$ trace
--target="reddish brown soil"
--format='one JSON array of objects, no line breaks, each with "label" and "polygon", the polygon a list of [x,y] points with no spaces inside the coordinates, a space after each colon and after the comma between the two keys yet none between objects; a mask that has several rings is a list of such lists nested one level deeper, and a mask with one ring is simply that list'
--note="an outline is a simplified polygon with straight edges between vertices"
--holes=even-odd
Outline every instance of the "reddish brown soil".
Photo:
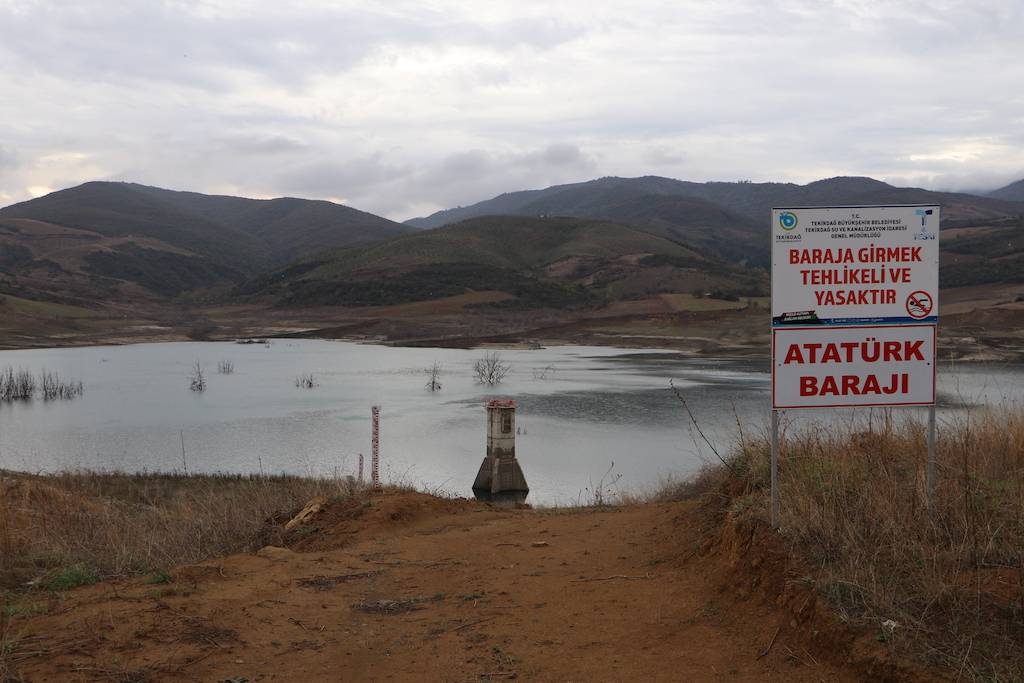
[{"label": "reddish brown soil", "polygon": [[377,681],[819,681],[906,680],[921,678],[888,662],[882,645],[839,624],[770,530],[758,525],[716,525],[714,531],[700,531],[700,517],[689,504],[651,504],[599,510],[500,510],[480,504],[406,493],[377,496],[367,504],[334,504],[293,535],[293,550],[273,549],[176,569],[174,585],[150,585],[141,580],[101,584],[71,592],[47,614],[14,622],[24,638],[14,644],[20,675],[27,681]]}]

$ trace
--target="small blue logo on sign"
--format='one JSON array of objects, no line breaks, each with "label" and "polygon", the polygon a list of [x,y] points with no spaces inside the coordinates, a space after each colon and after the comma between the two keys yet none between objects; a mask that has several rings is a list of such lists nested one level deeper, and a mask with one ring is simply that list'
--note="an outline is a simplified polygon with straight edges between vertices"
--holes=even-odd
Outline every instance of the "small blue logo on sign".
[{"label": "small blue logo on sign", "polygon": [[798,219],[795,213],[789,212],[782,212],[779,216],[779,224],[782,229],[788,231],[792,230],[798,225]]}]

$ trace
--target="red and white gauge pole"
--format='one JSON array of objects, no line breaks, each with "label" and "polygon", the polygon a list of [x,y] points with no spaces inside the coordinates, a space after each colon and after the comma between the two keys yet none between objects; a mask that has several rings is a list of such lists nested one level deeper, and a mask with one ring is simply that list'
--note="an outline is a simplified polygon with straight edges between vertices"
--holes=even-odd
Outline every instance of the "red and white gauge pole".
[{"label": "red and white gauge pole", "polygon": [[378,491],[382,489],[379,476],[379,457],[380,435],[380,406],[372,406],[372,448],[371,471],[372,486],[373,490]]}]

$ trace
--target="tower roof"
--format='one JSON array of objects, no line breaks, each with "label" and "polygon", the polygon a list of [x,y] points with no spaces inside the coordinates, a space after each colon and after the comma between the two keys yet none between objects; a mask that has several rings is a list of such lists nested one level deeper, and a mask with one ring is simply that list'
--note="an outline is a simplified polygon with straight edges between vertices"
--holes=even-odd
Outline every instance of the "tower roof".
[{"label": "tower roof", "polygon": [[486,406],[488,409],[507,408],[516,408],[516,402],[511,399],[493,399],[488,402]]}]

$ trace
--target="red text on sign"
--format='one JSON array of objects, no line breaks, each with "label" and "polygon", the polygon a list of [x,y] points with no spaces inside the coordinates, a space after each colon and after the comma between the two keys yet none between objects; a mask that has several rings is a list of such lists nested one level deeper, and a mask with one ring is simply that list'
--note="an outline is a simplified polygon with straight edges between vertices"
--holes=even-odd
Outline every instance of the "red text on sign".
[{"label": "red text on sign", "polygon": [[862,362],[925,361],[922,351],[924,340],[880,341],[873,337],[868,337],[861,341],[851,341],[832,343],[807,342],[790,344],[787,350],[783,364],[845,363]]},{"label": "red text on sign", "polygon": [[822,378],[811,376],[801,376],[799,382],[800,397],[819,396],[847,396],[907,394],[909,390],[909,373],[892,373],[890,377],[880,380],[879,376],[873,374],[863,377],[855,375],[826,376]]},{"label": "red text on sign", "polygon": [[921,252],[923,247],[877,247],[872,245],[868,247],[857,249],[848,248],[830,249],[823,248],[795,249],[789,249],[789,263],[794,265],[801,264],[834,264],[855,263],[922,262]]}]

